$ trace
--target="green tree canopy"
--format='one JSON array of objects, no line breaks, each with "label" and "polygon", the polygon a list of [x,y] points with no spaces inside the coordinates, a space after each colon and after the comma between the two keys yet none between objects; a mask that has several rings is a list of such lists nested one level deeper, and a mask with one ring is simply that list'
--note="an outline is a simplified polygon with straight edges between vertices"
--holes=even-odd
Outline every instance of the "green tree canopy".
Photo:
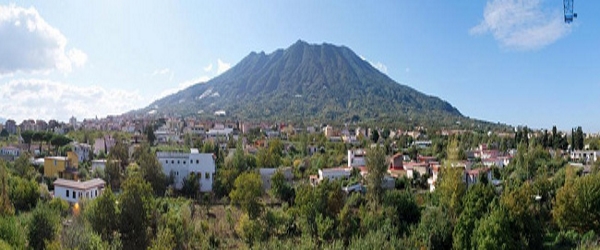
[{"label": "green tree canopy", "polygon": [[563,187],[558,190],[554,204],[554,208],[552,212],[555,221],[561,229],[567,230],[572,229],[582,233],[592,230],[596,232],[600,232],[600,173],[597,173],[577,178],[572,176],[568,176]]},{"label": "green tree canopy", "polygon": [[43,205],[39,206],[33,211],[31,219],[29,223],[29,232],[28,234],[29,246],[35,249],[45,249],[46,243],[54,240],[57,236],[59,231],[60,225],[60,216],[58,211],[52,209],[47,206]]},{"label": "green tree canopy", "polygon": [[122,243],[124,249],[146,249],[150,242],[150,238],[148,234],[148,229],[152,220],[152,213],[154,206],[154,200],[152,194],[152,188],[150,184],[143,179],[139,173],[133,173],[123,182],[123,191],[119,198],[119,206],[120,210],[119,217],[119,231],[121,234]]},{"label": "green tree canopy", "polygon": [[156,154],[153,154],[150,148],[146,144],[140,148],[138,157],[137,158],[137,162],[140,167],[142,175],[151,185],[155,195],[160,196],[164,196],[166,189],[166,184],[167,178],[163,171],[162,166],[158,161]]},{"label": "green tree canopy", "polygon": [[291,205],[295,194],[294,189],[287,182],[283,173],[280,169],[271,177],[271,187],[270,192],[273,197],[282,201],[286,202]]},{"label": "green tree canopy", "polygon": [[102,239],[109,242],[113,242],[113,237],[118,228],[118,213],[117,200],[110,187],[105,189],[101,195],[95,199],[91,201],[85,210],[85,216],[90,223],[94,231],[99,234]]},{"label": "green tree canopy", "polygon": [[380,203],[383,193],[383,187],[382,185],[384,176],[387,170],[386,157],[384,148],[378,146],[368,150],[366,154],[366,167],[368,171],[367,180],[367,190],[369,199],[374,205]]},{"label": "green tree canopy", "polygon": [[246,172],[237,177],[234,184],[234,187],[229,196],[230,196],[232,202],[241,206],[251,219],[257,218],[261,211],[262,207],[260,200],[262,193],[262,180],[260,177],[260,175],[254,172]]}]

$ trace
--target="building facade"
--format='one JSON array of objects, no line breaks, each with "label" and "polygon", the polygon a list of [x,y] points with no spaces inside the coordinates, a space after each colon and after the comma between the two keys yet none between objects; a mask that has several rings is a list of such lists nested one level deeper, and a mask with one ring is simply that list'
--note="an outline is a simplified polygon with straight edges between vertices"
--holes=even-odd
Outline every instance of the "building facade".
[{"label": "building facade", "polygon": [[197,175],[199,178],[201,192],[211,192],[216,170],[215,162],[213,154],[199,153],[198,149],[191,149],[190,153],[168,152],[157,152],[157,156],[158,160],[162,166],[164,174],[168,176],[172,175],[174,178],[174,187],[180,190],[183,186],[183,181],[188,175],[193,174]]},{"label": "building facade", "polygon": [[98,178],[83,182],[63,179],[57,179],[54,183],[54,196],[61,199],[65,200],[70,203],[78,203],[82,199],[94,199],[102,194],[106,184],[105,181],[99,178]]}]

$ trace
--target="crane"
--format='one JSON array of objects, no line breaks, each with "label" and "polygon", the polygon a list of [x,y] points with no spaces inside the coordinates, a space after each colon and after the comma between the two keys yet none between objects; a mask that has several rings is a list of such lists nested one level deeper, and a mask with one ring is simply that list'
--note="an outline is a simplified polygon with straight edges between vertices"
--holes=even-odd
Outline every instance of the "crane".
[{"label": "crane", "polygon": [[577,18],[577,13],[574,13],[574,0],[563,0],[564,2],[564,22],[568,24],[572,22],[575,19],[573,18]]}]

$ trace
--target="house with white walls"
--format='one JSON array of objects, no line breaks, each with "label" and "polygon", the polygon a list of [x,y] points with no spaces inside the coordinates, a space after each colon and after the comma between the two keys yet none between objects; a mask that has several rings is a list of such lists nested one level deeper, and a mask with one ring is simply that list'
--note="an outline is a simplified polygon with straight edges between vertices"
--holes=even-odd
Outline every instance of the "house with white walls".
[{"label": "house with white walls", "polygon": [[211,192],[216,171],[215,160],[213,154],[205,153],[199,153],[198,149],[191,149],[190,153],[170,152],[157,152],[157,156],[158,160],[162,166],[164,174],[168,176],[172,175],[174,179],[174,187],[180,190],[183,186],[183,181],[188,175],[193,174],[197,175],[199,177],[200,189],[201,192]]},{"label": "house with white walls", "polygon": [[102,194],[106,184],[105,180],[98,178],[82,182],[78,181],[63,179],[60,178],[54,181],[54,197],[60,198],[72,204],[77,203],[82,199],[94,199]]}]

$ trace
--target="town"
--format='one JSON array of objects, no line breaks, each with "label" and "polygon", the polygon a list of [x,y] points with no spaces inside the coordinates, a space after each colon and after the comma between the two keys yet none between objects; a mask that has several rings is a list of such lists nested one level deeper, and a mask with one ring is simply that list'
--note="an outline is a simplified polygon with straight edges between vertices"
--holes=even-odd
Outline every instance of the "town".
[{"label": "town", "polygon": [[147,1],[5,1],[0,4],[0,250],[153,250],[240,249],[361,250],[372,249],[583,250],[600,249],[600,138],[598,84],[600,22],[594,22],[600,6],[599,1],[535,1],[513,0],[460,1]]},{"label": "town", "polygon": [[[415,208],[397,207],[398,217],[411,210],[418,219],[418,207],[427,204],[429,199],[456,199],[457,188],[463,187],[462,195],[472,188],[488,186],[492,193],[512,192],[520,185],[534,185],[532,193],[540,206],[559,205],[553,199],[556,193],[537,186],[545,176],[557,176],[561,171],[565,182],[565,168],[584,176],[596,172],[600,149],[600,138],[592,134],[584,134],[580,126],[566,133],[555,130],[533,130],[526,127],[492,130],[473,129],[433,130],[420,126],[407,130],[382,127],[369,127],[356,124],[298,126],[282,123],[230,121],[221,116],[212,119],[122,115],[78,121],[74,116],[68,122],[25,120],[18,124],[13,120],[7,120],[1,127],[0,156],[13,172],[9,180],[9,211],[23,212],[33,208],[44,199],[61,206],[63,211],[75,216],[84,208],[95,207],[93,200],[106,196],[119,200],[127,194],[130,179],[149,184],[149,195],[166,204],[176,202],[180,206],[206,206],[206,215],[223,213],[222,208],[227,205],[227,214],[234,209],[239,216],[248,216],[247,220],[229,221],[234,232],[223,235],[212,234],[207,241],[210,246],[239,247],[237,240],[228,240],[232,233],[251,246],[262,241],[264,236],[257,235],[249,219],[258,220],[266,212],[285,210],[300,205],[304,188],[316,190],[324,188],[330,197],[324,199],[338,199],[359,202],[356,206],[371,199],[382,199],[382,190],[403,190],[411,195],[407,202]],[[337,217],[343,203],[340,207],[317,211]],[[102,241],[117,242],[111,232],[103,232]],[[287,235],[291,225],[276,225],[285,231],[268,233]],[[317,242],[327,242],[335,237],[331,235],[316,237]],[[19,190],[23,188],[10,183],[29,183],[29,191]],[[121,248],[138,240],[122,238]],[[461,183],[452,182],[440,175],[455,176]],[[206,218],[214,224],[225,218]],[[325,222],[313,221],[318,228]],[[314,229],[317,236],[324,229]],[[148,220],[140,226],[150,226]],[[310,214],[297,214],[301,218]]]}]

